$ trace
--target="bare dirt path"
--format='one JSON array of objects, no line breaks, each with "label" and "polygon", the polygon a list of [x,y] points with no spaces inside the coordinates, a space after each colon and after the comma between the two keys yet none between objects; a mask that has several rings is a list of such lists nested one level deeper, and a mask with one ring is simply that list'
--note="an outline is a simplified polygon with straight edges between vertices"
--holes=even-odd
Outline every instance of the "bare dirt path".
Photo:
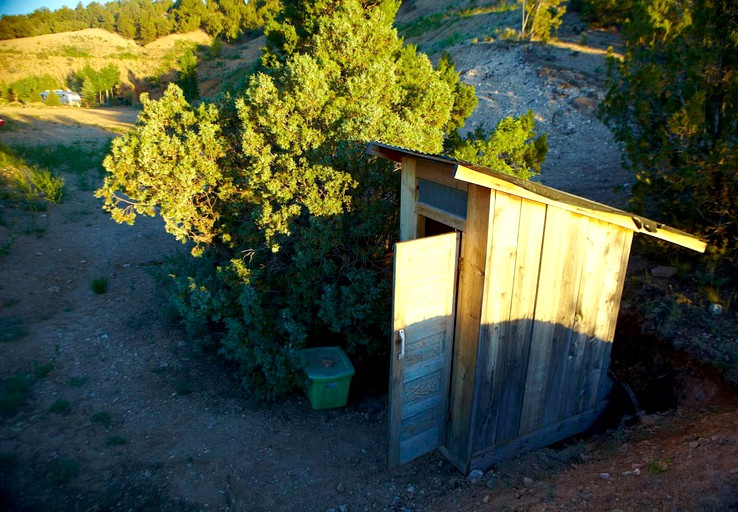
[{"label": "bare dirt path", "polygon": [[[117,225],[102,212],[98,201],[68,178],[69,198],[45,212],[22,214],[4,207],[3,217],[12,221],[0,227],[0,235],[14,238],[7,255],[0,257],[0,321],[21,329],[14,339],[0,343],[0,380],[26,373],[33,376],[27,397],[18,410],[0,416],[0,510],[157,510],[321,511],[546,510],[730,510],[738,500],[738,406],[732,397],[713,390],[683,410],[653,417],[639,425],[623,427],[604,437],[539,451],[500,466],[471,482],[435,452],[393,471],[386,471],[386,396],[353,396],[347,409],[314,412],[300,395],[270,406],[249,405],[226,364],[198,355],[182,331],[171,323],[167,302],[153,277],[165,257],[183,250],[154,219],[140,221],[133,227]],[[492,117],[534,108],[551,138],[552,153],[541,181],[601,201],[618,199],[611,187],[624,179],[615,145],[594,116],[591,102],[602,94],[585,72],[562,76],[555,59],[534,48],[479,45],[455,54],[465,79],[477,86],[483,105],[470,123],[489,123]],[[135,110],[36,109],[0,110],[0,115],[11,119],[12,131],[0,132],[0,143],[90,142],[106,140],[135,119]],[[94,294],[91,282],[106,277],[108,293]]]},{"label": "bare dirt path", "polygon": [[130,130],[141,110],[129,107],[114,107],[103,109],[90,109],[67,107],[50,108],[43,106],[11,107],[4,106],[0,110],[0,115],[8,125],[8,129],[0,131],[0,143],[9,144],[81,144],[98,143],[108,140],[113,136]]}]

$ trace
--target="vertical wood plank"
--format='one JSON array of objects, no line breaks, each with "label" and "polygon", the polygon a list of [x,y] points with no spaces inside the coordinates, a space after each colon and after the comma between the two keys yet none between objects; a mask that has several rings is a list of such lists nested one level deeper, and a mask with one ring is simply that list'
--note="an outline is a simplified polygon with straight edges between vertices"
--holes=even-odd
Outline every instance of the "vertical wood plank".
[{"label": "vertical wood plank", "polygon": [[505,365],[495,440],[495,444],[509,440],[518,435],[521,418],[527,372],[527,365],[531,344],[531,336],[533,327],[545,220],[546,208],[544,204],[523,199],[521,203],[518,243],[509,320],[510,324],[506,339],[502,340],[506,344],[507,361]]},{"label": "vertical wood plank", "polygon": [[494,444],[500,410],[500,404],[507,374],[506,367],[514,356],[512,349],[507,342],[511,329],[510,316],[513,299],[513,286],[515,279],[519,229],[521,217],[522,199],[500,192],[495,192],[495,204],[491,214],[494,218],[487,250],[487,278],[485,282],[484,298],[481,315],[482,331],[479,368],[482,373],[477,376],[479,383],[477,398],[478,410],[475,421],[474,450]]},{"label": "vertical wood plank", "polygon": [[[547,248],[553,251],[566,250],[568,259],[566,264],[562,269],[562,281],[557,303],[555,309],[552,343],[549,360],[546,371],[546,380],[543,413],[541,424],[545,426],[558,420],[563,393],[565,373],[571,347],[572,329],[575,320],[576,306],[583,267],[584,252],[581,247],[587,242],[586,237],[588,231],[589,218],[569,213],[566,223],[568,230],[567,236],[568,240],[557,247],[553,245]],[[543,258],[548,257],[545,253]]]},{"label": "vertical wood plank", "polygon": [[418,216],[415,211],[417,199],[417,184],[416,175],[417,159],[412,157],[407,157],[403,156],[402,161],[401,179],[400,200],[400,230],[399,237],[400,241],[412,240],[418,237]]},{"label": "vertical wood plank", "polygon": [[610,383],[607,374],[609,367],[609,357],[611,349],[625,274],[624,259],[626,267],[630,249],[631,232],[620,227],[602,222],[596,222],[599,224],[600,240],[596,253],[592,257],[599,263],[596,271],[600,277],[597,289],[588,289],[589,295],[582,297],[583,301],[597,303],[597,309],[589,312],[592,318],[587,350],[578,385],[579,401],[573,409],[577,412],[582,412],[597,405],[600,386],[609,391]]},{"label": "vertical wood plank", "polygon": [[614,290],[609,306],[610,311],[607,314],[607,321],[601,321],[607,328],[601,332],[602,338],[608,342],[604,347],[601,366],[597,391],[594,395],[594,403],[597,404],[604,400],[609,394],[612,384],[608,375],[610,360],[610,356],[614,339],[624,285],[627,274],[627,270],[630,254],[633,236],[633,231],[626,229],[619,228],[618,235],[621,241],[621,249],[618,273],[618,277],[613,279],[610,285]]},{"label": "vertical wood plank", "polygon": [[521,434],[534,431],[540,426],[546,379],[546,368],[550,357],[556,314],[556,306],[562,284],[563,267],[568,259],[566,246],[554,251],[550,247],[568,241],[568,230],[565,225],[566,216],[561,209],[547,207],[544,230],[535,318],[531,336],[531,344],[526,375],[526,384],[519,430]]},{"label": "vertical wood plank", "polygon": [[448,456],[461,471],[465,472],[471,459],[471,447],[477,356],[480,334],[480,321],[486,269],[486,257],[488,233],[490,222],[490,189],[470,184],[468,188],[468,208],[466,230],[462,237],[461,260],[459,278],[452,376],[450,396],[449,426],[445,450]]},{"label": "vertical wood plank", "polygon": [[603,282],[608,271],[606,254],[608,250],[608,224],[592,218],[587,225],[585,235],[579,249],[582,254],[582,269],[573,311],[574,316],[568,357],[563,376],[562,398],[558,415],[559,420],[578,414],[585,386],[589,378],[593,352],[597,350],[598,341],[594,338],[595,324],[602,297]]},{"label": "vertical wood plank", "polygon": [[554,349],[561,344],[562,330],[556,325],[561,319],[560,309],[565,308],[561,303],[562,291],[571,287],[572,256],[577,244],[576,231],[572,229],[572,213],[548,205],[546,211],[538,288],[534,323],[532,328],[531,341],[523,402],[519,430],[521,434],[534,431],[542,426],[545,406],[548,400],[549,368],[553,356],[558,353]]}]

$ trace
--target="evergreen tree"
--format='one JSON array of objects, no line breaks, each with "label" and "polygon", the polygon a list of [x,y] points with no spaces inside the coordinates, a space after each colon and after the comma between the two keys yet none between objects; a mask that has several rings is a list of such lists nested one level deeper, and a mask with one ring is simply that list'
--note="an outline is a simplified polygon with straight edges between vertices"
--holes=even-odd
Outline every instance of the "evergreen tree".
[{"label": "evergreen tree", "polygon": [[180,88],[171,86],[160,102],[142,98],[144,107],[136,132],[115,140],[104,165],[110,173],[98,193],[115,220],[133,222],[136,215],[161,213],[170,234],[194,244],[193,253],[204,256],[194,270],[176,277],[178,305],[191,335],[215,343],[219,352],[237,363],[246,389],[271,398],[295,385],[295,351],[311,342],[344,345],[358,363],[385,345],[391,282],[386,261],[398,231],[399,176],[391,163],[365,155],[365,141],[377,140],[435,154],[442,150],[445,137],[463,123],[463,115],[473,107],[467,89],[461,86],[449,60],[435,70],[427,57],[402,42],[392,24],[400,3],[395,0],[291,0],[267,28],[268,45],[262,71],[251,76],[245,89],[235,101],[226,98],[218,105],[189,106]]},{"label": "evergreen tree", "polygon": [[206,0],[204,20],[204,30],[213,37],[219,37],[222,33],[224,29],[224,15],[220,11],[216,0]]},{"label": "evergreen tree", "polygon": [[181,33],[193,31],[201,27],[206,14],[206,7],[202,0],[178,0],[175,4],[171,12],[174,18],[174,25],[176,30]]},{"label": "evergreen tree", "polygon": [[522,13],[521,34],[523,38],[529,38],[533,40],[539,40],[545,43],[549,40],[552,32],[556,32],[561,25],[563,16],[566,11],[565,0],[522,0]]},{"label": "evergreen tree", "polygon": [[612,128],[617,139],[624,143],[629,168],[635,173],[637,181],[633,189],[633,207],[682,227],[701,231],[725,249],[738,249],[738,66],[738,6],[733,0],[649,0],[637,5],[632,12],[632,21],[625,26],[626,54],[622,64],[611,59],[609,76],[610,88],[601,112],[604,119]]},{"label": "evergreen tree", "polygon": [[547,138],[545,134],[537,137],[533,110],[518,118],[506,118],[501,120],[491,135],[487,135],[478,129],[474,134],[456,144],[450,154],[456,159],[477,163],[498,171],[525,179],[529,179],[540,173],[540,169],[548,149]]},{"label": "evergreen tree", "polygon": [[59,96],[53,91],[55,90],[50,90],[48,96],[46,97],[45,104],[48,106],[61,106],[61,100]]},{"label": "evergreen tree", "polygon": [[179,59],[180,71],[179,77],[177,83],[182,90],[186,101],[191,102],[199,98],[198,78],[197,67],[197,59],[191,48],[187,48]]},{"label": "evergreen tree", "polygon": [[245,4],[238,0],[218,0],[219,10],[223,14],[222,22],[223,28],[221,33],[225,39],[232,41],[238,39],[243,33],[242,20],[245,9]]}]

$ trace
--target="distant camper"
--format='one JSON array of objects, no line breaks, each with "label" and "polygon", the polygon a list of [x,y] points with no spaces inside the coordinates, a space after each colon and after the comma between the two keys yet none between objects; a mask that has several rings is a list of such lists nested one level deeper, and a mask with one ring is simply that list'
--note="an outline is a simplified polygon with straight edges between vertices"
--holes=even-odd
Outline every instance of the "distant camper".
[{"label": "distant camper", "polygon": [[[79,94],[75,92],[68,90],[54,90],[53,92],[59,97],[62,105],[68,105],[77,107],[81,107],[81,98]],[[45,102],[50,92],[51,91],[47,90],[40,93],[43,100]]]}]

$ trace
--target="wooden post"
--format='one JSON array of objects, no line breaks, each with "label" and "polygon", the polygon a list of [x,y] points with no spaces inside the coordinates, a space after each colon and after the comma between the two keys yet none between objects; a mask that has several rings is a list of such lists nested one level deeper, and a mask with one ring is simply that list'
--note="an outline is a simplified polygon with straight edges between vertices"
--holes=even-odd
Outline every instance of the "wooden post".
[{"label": "wooden post", "polygon": [[405,241],[412,240],[418,237],[418,216],[416,212],[417,192],[416,167],[417,163],[416,158],[410,157],[402,157],[402,163],[400,209],[400,230],[399,237],[400,241]]},{"label": "wooden post", "polygon": [[490,215],[490,190],[484,187],[470,184],[468,190],[468,206],[466,230],[462,238],[462,254],[459,272],[459,286],[456,318],[457,324],[454,341],[454,351],[450,395],[450,420],[446,445],[441,451],[463,472],[467,472],[471,458],[471,437],[472,411],[474,403],[475,382],[482,302],[485,277],[487,238]]}]

